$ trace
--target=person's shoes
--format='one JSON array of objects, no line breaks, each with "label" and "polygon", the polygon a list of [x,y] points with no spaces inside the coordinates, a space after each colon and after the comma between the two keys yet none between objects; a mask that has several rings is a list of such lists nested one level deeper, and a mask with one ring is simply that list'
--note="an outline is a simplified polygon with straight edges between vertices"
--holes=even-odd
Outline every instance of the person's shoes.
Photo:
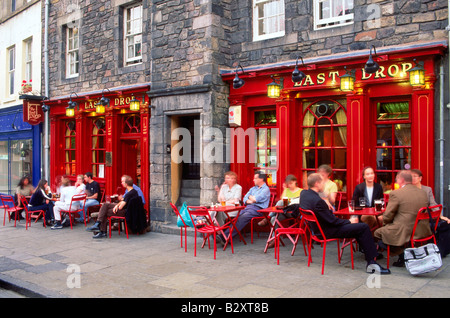
[{"label": "person's shoes", "polygon": [[398,260],[394,262],[393,263],[392,265],[396,267],[404,267],[405,265],[404,254],[400,254]]},{"label": "person's shoes", "polygon": [[222,236],[223,235],[217,234],[216,237],[216,244],[218,244],[222,246],[226,245],[225,244],[225,241]]},{"label": "person's shoes", "polygon": [[86,228],[86,231],[90,231],[94,232],[95,231],[100,231],[100,222],[97,221],[93,226]]},{"label": "person's shoes", "polygon": [[269,223],[267,219],[265,217],[263,220],[257,223],[259,225],[257,226],[263,227],[268,225]]},{"label": "person's shoes", "polygon": [[391,274],[390,270],[382,267],[378,264],[374,262],[375,263],[368,264],[366,268],[366,272],[369,273],[377,273],[383,275]]},{"label": "person's shoes", "polygon": [[268,249],[274,248],[275,244],[275,240],[271,240],[273,241],[269,242],[268,247]]},{"label": "person's shoes", "polygon": [[79,223],[84,223],[84,219],[80,218],[75,219],[75,221]]},{"label": "person's shoes", "polygon": [[94,239],[103,238],[105,238],[107,236],[106,232],[103,232],[101,231],[99,232],[93,236]]},{"label": "person's shoes", "polygon": [[56,224],[51,227],[52,230],[61,229],[63,228],[63,226],[60,221],[57,221]]}]

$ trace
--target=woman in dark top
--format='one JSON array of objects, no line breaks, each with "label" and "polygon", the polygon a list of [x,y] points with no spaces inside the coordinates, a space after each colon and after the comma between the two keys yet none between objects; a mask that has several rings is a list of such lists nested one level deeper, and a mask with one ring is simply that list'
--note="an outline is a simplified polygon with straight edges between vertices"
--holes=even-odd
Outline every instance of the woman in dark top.
[{"label": "woman in dark top", "polygon": [[[375,173],[372,167],[368,166],[363,169],[362,173],[362,177],[364,181],[356,186],[353,195],[352,199],[354,202],[355,206],[360,206],[360,198],[365,198],[365,207],[375,207],[374,201],[378,200],[383,198],[383,190],[381,185],[375,182]],[[376,224],[376,220],[374,216],[362,216],[361,221],[368,224],[371,228]]]},{"label": "woman in dark top", "polygon": [[45,213],[45,217],[47,225],[51,224],[51,220],[54,220],[53,209],[54,205],[52,199],[51,189],[48,185],[48,183],[45,179],[41,179],[38,184],[29,202],[28,206],[28,210],[31,211],[43,210]]}]

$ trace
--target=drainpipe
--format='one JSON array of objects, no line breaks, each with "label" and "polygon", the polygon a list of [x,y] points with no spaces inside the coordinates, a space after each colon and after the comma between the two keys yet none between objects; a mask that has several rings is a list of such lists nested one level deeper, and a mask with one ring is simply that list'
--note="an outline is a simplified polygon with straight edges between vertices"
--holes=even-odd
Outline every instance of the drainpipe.
[{"label": "drainpipe", "polygon": [[439,77],[440,75],[440,94],[439,127],[439,149],[440,147],[439,154],[439,189],[440,193],[439,194],[439,198],[444,208],[444,145],[445,141],[444,136],[444,106],[445,108],[444,101],[444,61],[445,60],[441,59]]},{"label": "drainpipe", "polygon": [[[49,98],[49,69],[48,46],[48,38],[49,10],[50,0],[45,0],[45,9],[44,42],[44,88],[45,92],[44,95]],[[44,178],[49,182],[49,148],[50,150],[49,141],[49,111],[45,112],[44,127]]]}]

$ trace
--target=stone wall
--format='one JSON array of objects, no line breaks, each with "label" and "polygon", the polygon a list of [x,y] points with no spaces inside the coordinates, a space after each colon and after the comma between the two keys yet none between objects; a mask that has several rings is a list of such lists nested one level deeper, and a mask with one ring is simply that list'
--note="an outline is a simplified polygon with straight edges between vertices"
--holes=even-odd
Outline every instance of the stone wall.
[{"label": "stone wall", "polygon": [[[123,55],[123,7],[134,2],[121,0],[53,0],[50,5],[49,20],[49,51],[50,97],[63,96],[68,95],[72,92],[80,93],[100,90],[107,88],[146,83],[150,81],[150,38],[149,33],[151,23],[147,1],[143,1],[143,36],[142,45],[143,59],[142,63],[131,66],[124,66]],[[80,63],[79,76],[72,78],[66,78],[65,61],[65,34],[66,26],[79,25],[79,57]]]},{"label": "stone wall", "polygon": [[354,0],[354,23],[350,25],[314,31],[313,10],[313,0],[305,1],[285,0],[285,25],[286,33],[284,37],[254,42],[252,40],[252,1],[246,0],[236,0],[231,4],[232,18],[230,44],[232,60],[239,61],[244,66],[256,65],[272,63],[288,60],[295,60],[298,55],[307,58],[357,50],[368,49],[372,45],[379,47],[439,39],[447,40],[448,34],[444,29],[448,25],[447,18],[447,1],[424,1],[416,0],[410,1]]}]

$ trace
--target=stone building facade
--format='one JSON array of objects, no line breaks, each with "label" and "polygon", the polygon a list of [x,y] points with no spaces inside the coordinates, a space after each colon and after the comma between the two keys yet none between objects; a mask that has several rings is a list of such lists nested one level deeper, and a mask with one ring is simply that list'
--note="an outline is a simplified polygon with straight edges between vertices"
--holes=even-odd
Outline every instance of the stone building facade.
[{"label": "stone building facade", "polygon": [[[159,231],[164,224],[176,221],[168,202],[180,205],[186,199],[192,204],[208,204],[215,201],[216,195],[214,187],[222,182],[224,172],[230,169],[226,148],[230,145],[226,131],[229,126],[229,115],[231,80],[238,65],[243,67],[246,80],[255,76],[254,70],[267,70],[265,75],[276,72],[280,68],[293,68],[298,55],[307,60],[317,58],[332,60],[336,54],[367,54],[372,44],[379,50],[400,47],[428,41],[441,41],[448,45],[448,9],[446,1],[370,1],[366,0],[342,1],[346,5],[350,4],[351,21],[343,21],[342,25],[321,28],[316,19],[317,10],[324,10],[324,1],[314,0],[302,1],[282,0],[282,31],[273,37],[258,37],[254,21],[265,1],[247,0],[145,0],[139,1],[117,0],[56,0],[50,2],[49,44],[50,64],[50,98],[67,100],[72,92],[80,93],[84,96],[101,93],[105,88],[116,90],[133,85],[148,85],[149,139],[149,189],[148,194],[152,225]],[[124,21],[125,9],[136,4],[142,4],[142,57],[139,63],[128,65],[124,62]],[[66,59],[67,27],[79,27],[79,74],[75,77],[66,76]],[[192,164],[182,166],[173,163],[172,157],[175,145],[180,139],[177,128],[186,129],[192,133]],[[222,145],[224,162],[210,162],[210,154],[203,152],[212,141]],[[223,133],[212,135],[208,132],[208,128],[217,128]],[[448,75],[447,52],[443,60]],[[440,170],[436,164],[436,174]]]}]

